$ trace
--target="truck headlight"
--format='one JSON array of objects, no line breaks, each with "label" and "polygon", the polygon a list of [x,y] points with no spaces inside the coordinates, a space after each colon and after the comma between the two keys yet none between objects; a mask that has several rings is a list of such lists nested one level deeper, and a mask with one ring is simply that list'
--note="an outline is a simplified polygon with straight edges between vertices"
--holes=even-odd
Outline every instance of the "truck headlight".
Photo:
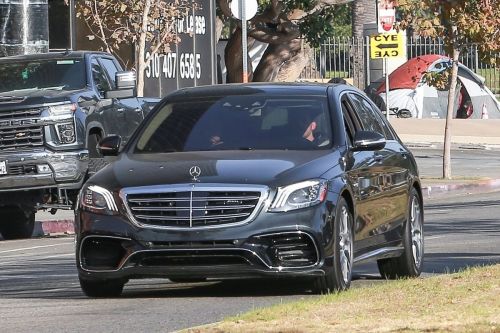
[{"label": "truck headlight", "polygon": [[313,206],[322,202],[325,200],[327,192],[327,180],[310,180],[298,183],[283,187],[279,187],[275,198],[269,209],[272,212],[283,212]]},{"label": "truck headlight", "polygon": [[63,104],[59,105],[49,106],[48,109],[51,116],[57,116],[72,115],[76,110],[76,104],[72,103],[66,103],[68,104]]},{"label": "truck headlight", "polygon": [[113,196],[111,192],[106,189],[99,186],[94,185],[90,185],[83,188],[80,194],[80,206],[82,210],[86,210],[94,213],[108,215],[115,215],[119,212]]},{"label": "truck headlight", "polygon": [[57,132],[57,134],[59,138],[60,143],[65,144],[70,144],[75,142],[76,141],[75,130],[73,123],[64,123],[60,124],[56,124]]}]

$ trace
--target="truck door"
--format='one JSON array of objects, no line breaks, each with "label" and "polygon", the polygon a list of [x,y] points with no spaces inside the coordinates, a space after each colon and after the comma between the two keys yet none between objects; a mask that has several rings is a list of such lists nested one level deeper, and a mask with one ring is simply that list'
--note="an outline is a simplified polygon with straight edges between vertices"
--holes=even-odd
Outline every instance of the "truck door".
[{"label": "truck door", "polygon": [[[143,109],[141,107],[136,97],[113,99],[112,102],[115,114],[115,118],[119,120],[118,131],[113,134],[121,135],[123,142],[127,142],[133,132],[138,126],[144,117]],[[111,89],[115,89],[115,73],[121,70],[119,65],[114,58],[102,56],[99,57],[99,62],[104,70],[108,79],[111,83]]]},{"label": "truck door", "polygon": [[114,109],[113,100],[105,98],[105,92],[112,89],[112,83],[108,78],[104,70],[101,66],[96,57],[90,59],[90,66],[93,88],[98,96],[98,100],[95,106],[93,113],[89,115],[88,120],[91,121],[100,123],[104,129],[104,136],[112,134],[119,134],[121,124],[124,122],[124,118],[117,114]]}]

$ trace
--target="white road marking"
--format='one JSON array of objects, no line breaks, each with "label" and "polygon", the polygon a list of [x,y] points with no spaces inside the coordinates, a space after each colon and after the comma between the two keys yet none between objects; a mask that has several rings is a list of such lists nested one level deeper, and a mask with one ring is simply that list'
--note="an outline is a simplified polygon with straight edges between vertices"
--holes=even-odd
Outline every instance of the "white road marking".
[{"label": "white road marking", "polygon": [[73,240],[72,242],[68,242],[59,244],[47,245],[30,247],[15,249],[0,251],[0,254],[5,253],[17,252],[22,251],[32,250],[42,248],[54,247],[67,245],[70,244],[74,244]]},{"label": "white road marking", "polygon": [[437,239],[442,238],[447,236],[445,235],[442,235],[438,236],[429,236],[423,238],[426,240]]},{"label": "white road marking", "polygon": [[[67,257],[73,257],[76,255],[73,253],[64,253],[66,254],[61,254],[57,255],[42,257],[33,257],[24,261],[32,261],[36,260],[36,261],[49,259]],[[18,260],[14,261],[4,262],[0,262],[0,266],[5,265],[17,264],[21,264],[22,263]]]}]

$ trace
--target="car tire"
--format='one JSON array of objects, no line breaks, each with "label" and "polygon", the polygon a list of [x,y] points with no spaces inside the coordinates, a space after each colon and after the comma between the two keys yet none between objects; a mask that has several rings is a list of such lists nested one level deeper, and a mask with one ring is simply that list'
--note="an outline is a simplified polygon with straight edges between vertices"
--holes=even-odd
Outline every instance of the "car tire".
[{"label": "car tire", "polygon": [[329,268],[325,275],[316,278],[315,283],[316,291],[323,294],[346,290],[350,287],[352,276],[353,254],[354,235],[353,222],[353,216],[351,208],[345,199],[341,198],[337,205],[334,224],[334,242],[333,267]]},{"label": "car tire", "polygon": [[403,245],[404,249],[403,253],[400,257],[383,259],[377,261],[380,274],[387,279],[394,279],[408,277],[418,277],[421,273],[423,264],[424,242],[423,228],[424,220],[421,196],[417,190],[413,188],[410,194],[407,217],[403,231]]},{"label": "car tire", "polygon": [[35,214],[34,210],[24,210],[20,208],[15,207],[11,208],[6,208],[5,210],[1,209],[2,219],[3,221],[0,225],[0,232],[5,240],[13,240],[18,239],[31,238],[34,230],[35,222]]},{"label": "car tire", "polygon": [[79,277],[81,288],[85,295],[89,297],[101,298],[108,297],[119,297],[122,293],[125,282],[122,280],[117,279],[103,280],[89,280]]}]

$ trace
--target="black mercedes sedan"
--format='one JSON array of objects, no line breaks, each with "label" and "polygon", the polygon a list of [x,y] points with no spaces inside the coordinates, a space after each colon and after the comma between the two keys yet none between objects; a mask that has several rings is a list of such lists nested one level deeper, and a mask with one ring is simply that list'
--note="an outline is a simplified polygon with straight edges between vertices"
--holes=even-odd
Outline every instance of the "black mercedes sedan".
[{"label": "black mercedes sedan", "polygon": [[375,259],[384,278],[413,277],[420,275],[423,261],[423,207],[420,180],[414,158],[376,107],[361,91],[349,85],[268,84],[222,85],[182,89],[164,98],[148,116],[120,152],[120,136],[110,136],[101,141],[98,147],[104,156],[118,155],[115,161],[90,178],[80,193],[76,213],[76,257],[81,288],[90,297],[118,296],[129,279],[161,277],[177,282],[237,277],[300,278],[314,291],[324,293],[347,289],[350,285],[354,263]]}]

